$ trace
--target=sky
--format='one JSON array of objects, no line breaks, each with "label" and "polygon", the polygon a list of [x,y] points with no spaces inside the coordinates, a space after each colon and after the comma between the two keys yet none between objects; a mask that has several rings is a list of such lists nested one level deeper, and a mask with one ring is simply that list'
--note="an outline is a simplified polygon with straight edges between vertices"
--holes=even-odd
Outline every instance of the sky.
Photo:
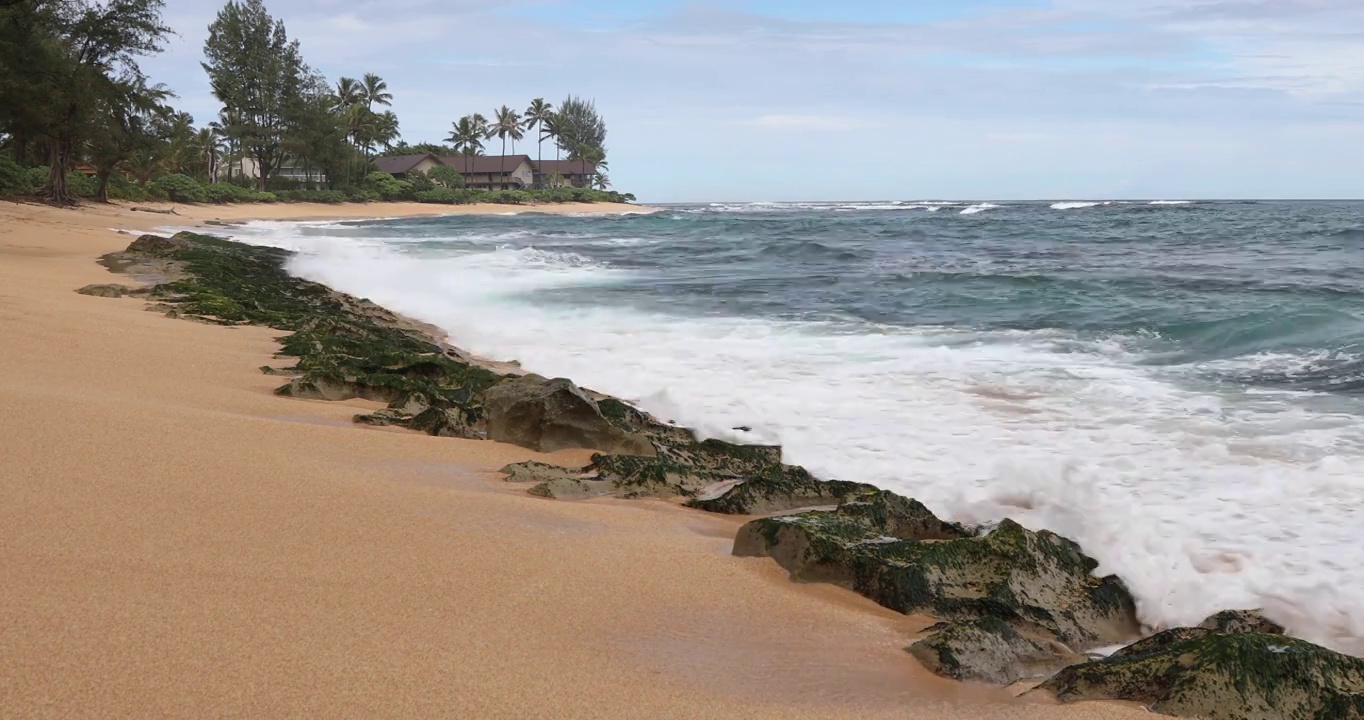
[{"label": "sky", "polygon": [[[265,0],[301,45],[306,62],[332,79],[375,71],[388,82],[407,142],[441,141],[456,118],[476,111],[488,116],[503,103],[521,111],[535,96],[556,103],[569,93],[593,98],[606,121],[612,186],[652,202],[812,200],[1203,198],[1364,198],[1364,2],[1357,0],[737,0],[723,1],[647,0]],[[164,17],[179,35],[143,68],[180,95],[178,105],[205,123],[218,113],[200,63],[204,38],[222,0],[168,0]],[[522,142],[516,151],[536,155],[536,144]]]}]

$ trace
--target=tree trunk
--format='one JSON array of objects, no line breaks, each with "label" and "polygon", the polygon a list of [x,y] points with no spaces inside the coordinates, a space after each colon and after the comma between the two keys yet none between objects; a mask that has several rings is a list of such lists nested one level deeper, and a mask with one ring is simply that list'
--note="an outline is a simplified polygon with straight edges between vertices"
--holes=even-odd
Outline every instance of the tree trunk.
[{"label": "tree trunk", "polygon": [[503,185],[502,189],[506,189],[505,163],[506,155],[505,156],[506,148],[506,136],[503,134],[502,141],[502,154],[500,160],[501,171],[499,178]]},{"label": "tree trunk", "polygon": [[108,192],[108,185],[111,173],[109,170],[102,170],[97,173],[98,181],[97,200],[102,203],[109,203]]},{"label": "tree trunk", "polygon": [[67,165],[69,161],[71,145],[70,140],[53,140],[50,144],[49,160],[50,159],[48,184],[43,194],[53,202],[70,204],[75,202],[69,190],[66,180]]},{"label": "tree trunk", "polygon": [[544,175],[542,167],[543,161],[543,137],[539,135],[539,131],[537,128],[537,165],[536,169],[540,176],[539,180],[536,184],[536,188],[543,188],[545,184],[544,179]]}]

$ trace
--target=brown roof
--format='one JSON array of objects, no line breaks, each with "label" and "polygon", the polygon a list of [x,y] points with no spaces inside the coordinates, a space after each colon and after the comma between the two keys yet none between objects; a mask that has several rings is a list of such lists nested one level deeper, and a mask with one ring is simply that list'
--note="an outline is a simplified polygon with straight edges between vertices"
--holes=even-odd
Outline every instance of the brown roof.
[{"label": "brown roof", "polygon": [[421,154],[381,157],[373,159],[377,171],[395,175],[406,173],[427,158],[439,160],[433,154]]},{"label": "brown roof", "polygon": [[458,155],[439,158],[440,163],[453,167],[462,174],[499,174],[503,172],[512,173],[523,162],[532,164],[529,155],[521,154],[506,156],[490,156],[472,156]]},{"label": "brown roof", "polygon": [[586,163],[584,172],[584,163],[580,161],[566,160],[543,160],[538,163],[538,170],[541,174],[550,175],[557,173],[563,176],[587,174],[596,174],[597,170],[593,163]]}]

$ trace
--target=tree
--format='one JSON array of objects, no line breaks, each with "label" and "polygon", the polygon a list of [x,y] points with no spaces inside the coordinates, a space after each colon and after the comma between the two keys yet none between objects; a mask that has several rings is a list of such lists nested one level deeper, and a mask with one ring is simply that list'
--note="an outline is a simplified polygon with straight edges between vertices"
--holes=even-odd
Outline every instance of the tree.
[{"label": "tree", "polygon": [[486,133],[488,138],[497,137],[502,140],[501,175],[505,180],[506,171],[505,167],[506,159],[506,143],[509,136],[513,142],[513,153],[515,146],[515,141],[523,138],[520,116],[508,106],[504,105],[495,113],[495,119],[493,123],[488,125]]},{"label": "tree", "polygon": [[385,151],[391,151],[395,143],[400,137],[399,121],[395,113],[390,110],[377,115],[373,124],[373,133],[372,138],[374,142],[384,147]]},{"label": "tree", "polygon": [[446,140],[454,146],[456,152],[472,158],[482,153],[484,146],[482,141],[485,137],[485,128],[486,122],[480,114],[463,116],[458,122],[452,123],[452,130]]},{"label": "tree", "polygon": [[269,180],[286,158],[284,139],[290,107],[299,102],[305,78],[310,74],[303,62],[297,41],[289,39],[283,23],[272,18],[260,0],[229,0],[209,27],[209,36],[205,43],[205,61],[202,65],[209,76],[212,92],[227,108],[240,114],[242,150],[256,162],[258,188],[264,191]]},{"label": "tree", "polygon": [[[98,130],[102,109],[121,103],[129,88],[140,86],[145,81],[137,59],[160,51],[171,30],[161,21],[162,0],[37,0],[6,7],[0,33],[3,40],[0,59],[4,76],[18,71],[21,77],[7,79],[4,85],[14,85],[26,105],[21,109],[0,111],[0,115],[19,119],[21,127],[46,141],[50,173],[43,194],[55,202],[74,201],[65,181],[80,141]],[[11,57],[16,48],[32,55]],[[8,95],[0,106],[10,106],[13,101]]]},{"label": "tree", "polygon": [[391,106],[393,96],[387,91],[388,86],[377,74],[367,73],[363,78],[363,84],[361,88],[361,96],[365,102],[366,108],[372,111],[374,105]]},{"label": "tree", "polygon": [[547,123],[552,122],[554,114],[553,107],[542,98],[534,98],[524,113],[525,126],[527,130],[537,130],[537,172],[543,160],[542,153],[543,140],[547,137],[544,131]]},{"label": "tree", "polygon": [[346,109],[354,106],[360,103],[362,99],[362,88],[355,79],[347,77],[341,77],[337,82],[335,95],[336,103],[339,108]]},{"label": "tree", "polygon": [[94,169],[98,183],[96,195],[99,202],[108,202],[108,184],[113,173],[129,169],[134,158],[140,154],[155,157],[165,144],[165,117],[170,111],[161,103],[171,94],[161,86],[147,87],[144,82],[136,81],[122,84],[115,90],[98,99],[94,112],[95,119],[87,131],[84,146],[84,157]]},{"label": "tree", "polygon": [[605,150],[606,126],[596,109],[594,102],[570,95],[561,104],[555,118],[555,129],[560,143],[568,152],[570,161],[580,161],[582,165],[582,173],[587,175],[588,155],[597,156],[599,151],[600,159],[605,159]]},{"label": "tree", "polygon": [[431,169],[428,175],[431,180],[449,189],[456,189],[464,186],[464,181],[463,177],[456,168],[448,165],[440,165]]}]

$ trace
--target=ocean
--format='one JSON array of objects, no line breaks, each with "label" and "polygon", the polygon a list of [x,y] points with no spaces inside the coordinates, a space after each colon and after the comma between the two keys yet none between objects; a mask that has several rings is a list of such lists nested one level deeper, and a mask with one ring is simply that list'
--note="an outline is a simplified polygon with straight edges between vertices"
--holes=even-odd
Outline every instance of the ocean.
[{"label": "ocean", "polygon": [[717,437],[783,444],[786,459],[827,478],[869,482],[914,497],[949,519],[987,524],[1005,517],[1070,536],[1131,587],[1143,621],[1155,627],[1193,623],[1222,608],[1260,607],[1300,637],[1353,653],[1364,649],[1364,202],[1187,202],[1174,200],[1100,203],[750,203],[668,206],[655,213],[621,216],[466,216],[345,222],[254,222],[230,230],[237,239],[299,250],[292,271],[438,325],[462,348],[631,400],[654,413]]}]

